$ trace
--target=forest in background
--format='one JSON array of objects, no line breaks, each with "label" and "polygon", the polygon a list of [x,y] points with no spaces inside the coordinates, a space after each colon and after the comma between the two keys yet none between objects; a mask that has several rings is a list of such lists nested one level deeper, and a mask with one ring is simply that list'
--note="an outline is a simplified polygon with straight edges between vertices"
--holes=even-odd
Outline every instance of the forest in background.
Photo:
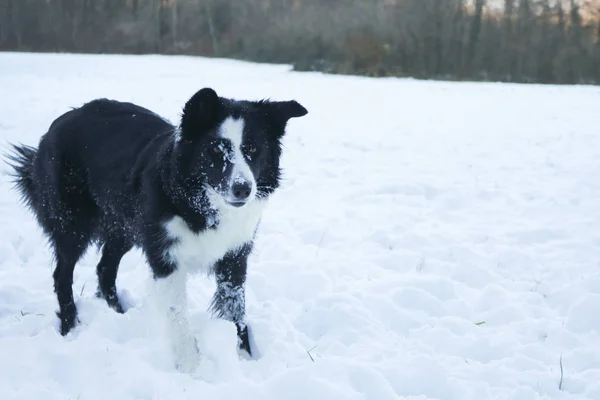
[{"label": "forest in background", "polygon": [[454,80],[487,80],[511,82],[580,84],[600,84],[600,1],[587,0],[239,0],[0,0],[0,51],[154,54],[178,54],[223,57],[254,61],[292,64],[296,70],[374,76],[392,76]]}]

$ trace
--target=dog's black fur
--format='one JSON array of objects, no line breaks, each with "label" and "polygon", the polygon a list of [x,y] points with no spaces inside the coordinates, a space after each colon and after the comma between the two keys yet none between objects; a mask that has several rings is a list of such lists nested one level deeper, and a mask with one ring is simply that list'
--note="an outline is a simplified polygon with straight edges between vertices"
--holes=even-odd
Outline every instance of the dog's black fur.
[{"label": "dog's black fur", "polygon": [[[180,123],[176,126],[149,110],[134,104],[104,99],[94,100],[57,118],[35,148],[23,145],[13,145],[14,152],[8,157],[15,172],[15,182],[24,202],[34,213],[53,249],[56,265],[53,275],[54,287],[59,305],[60,331],[64,336],[76,325],[77,315],[72,288],[74,266],[93,242],[102,247],[102,256],[97,266],[98,286],[97,294],[119,313],[124,312],[118,298],[115,283],[120,259],[135,246],[142,249],[156,280],[167,277],[179,267],[175,263],[164,258],[165,251],[174,244],[165,233],[163,224],[175,216],[182,218],[190,230],[196,233],[218,228],[219,210],[212,207],[206,193],[206,184],[214,188],[221,187],[232,167],[222,155],[223,148],[232,144],[220,140],[216,134],[221,123],[228,117],[242,118],[245,123],[243,138],[244,149],[252,153],[248,158],[248,165],[255,179],[258,198],[266,198],[279,186],[281,145],[287,121],[291,118],[306,115],[306,109],[295,101],[278,102],[266,101],[240,101],[219,97],[213,89],[206,88],[199,91],[187,101],[183,109]],[[213,266],[218,285],[212,305],[214,313],[230,319],[237,324],[240,347],[251,353],[243,309],[228,295],[232,288],[243,288],[246,276],[246,265],[252,246],[251,240],[235,252],[225,254]]]}]

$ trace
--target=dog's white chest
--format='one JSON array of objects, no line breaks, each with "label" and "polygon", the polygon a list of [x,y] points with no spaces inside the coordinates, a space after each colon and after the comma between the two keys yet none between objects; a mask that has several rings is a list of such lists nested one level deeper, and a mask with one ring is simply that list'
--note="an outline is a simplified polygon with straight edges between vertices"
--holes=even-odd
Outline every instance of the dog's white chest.
[{"label": "dog's white chest", "polygon": [[200,271],[209,273],[215,262],[219,260],[228,252],[234,250],[251,241],[265,206],[264,202],[254,201],[253,203],[238,209],[229,207],[220,213],[219,224],[217,228],[196,234],[190,230],[184,220],[180,217],[176,216],[165,224],[166,231],[170,238],[176,240],[175,244],[168,249],[165,255],[168,259],[187,271],[192,272]]}]

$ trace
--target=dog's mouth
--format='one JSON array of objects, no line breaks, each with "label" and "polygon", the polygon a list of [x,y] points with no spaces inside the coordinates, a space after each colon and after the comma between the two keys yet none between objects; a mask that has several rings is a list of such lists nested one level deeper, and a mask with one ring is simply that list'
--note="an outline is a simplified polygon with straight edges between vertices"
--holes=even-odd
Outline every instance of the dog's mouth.
[{"label": "dog's mouth", "polygon": [[247,202],[245,201],[230,201],[226,200],[226,202],[227,204],[236,208],[239,208],[244,206]]}]

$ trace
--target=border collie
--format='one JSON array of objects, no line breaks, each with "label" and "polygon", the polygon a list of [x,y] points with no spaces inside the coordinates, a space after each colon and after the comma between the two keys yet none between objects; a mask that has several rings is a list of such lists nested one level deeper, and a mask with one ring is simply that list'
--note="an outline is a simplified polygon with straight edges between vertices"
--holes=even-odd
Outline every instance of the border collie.
[{"label": "border collie", "polygon": [[57,118],[42,137],[37,148],[23,145],[12,145],[13,151],[8,157],[14,170],[15,185],[25,206],[32,211],[51,245],[56,265],[53,273],[54,289],[59,305],[60,333],[65,336],[76,326],[77,314],[72,288],[74,266],[93,242],[103,249],[97,268],[98,286],[97,293],[115,312],[124,313],[115,285],[119,265],[123,256],[134,247],[142,249],[153,275],[162,315],[166,317],[177,368],[186,372],[192,372],[199,363],[198,349],[187,319],[186,277],[188,273],[203,272],[214,275],[217,286],[210,308],[214,316],[231,321],[237,327],[238,349],[252,356],[245,319],[245,284],[248,258],[262,213],[269,197],[279,187],[281,144],[288,119],[307,115],[307,110],[296,101],[240,100],[219,97],[212,88],[204,88],[196,93],[186,102],[178,125],[174,125],[153,112],[135,104],[105,99],[97,99],[69,111]]}]

